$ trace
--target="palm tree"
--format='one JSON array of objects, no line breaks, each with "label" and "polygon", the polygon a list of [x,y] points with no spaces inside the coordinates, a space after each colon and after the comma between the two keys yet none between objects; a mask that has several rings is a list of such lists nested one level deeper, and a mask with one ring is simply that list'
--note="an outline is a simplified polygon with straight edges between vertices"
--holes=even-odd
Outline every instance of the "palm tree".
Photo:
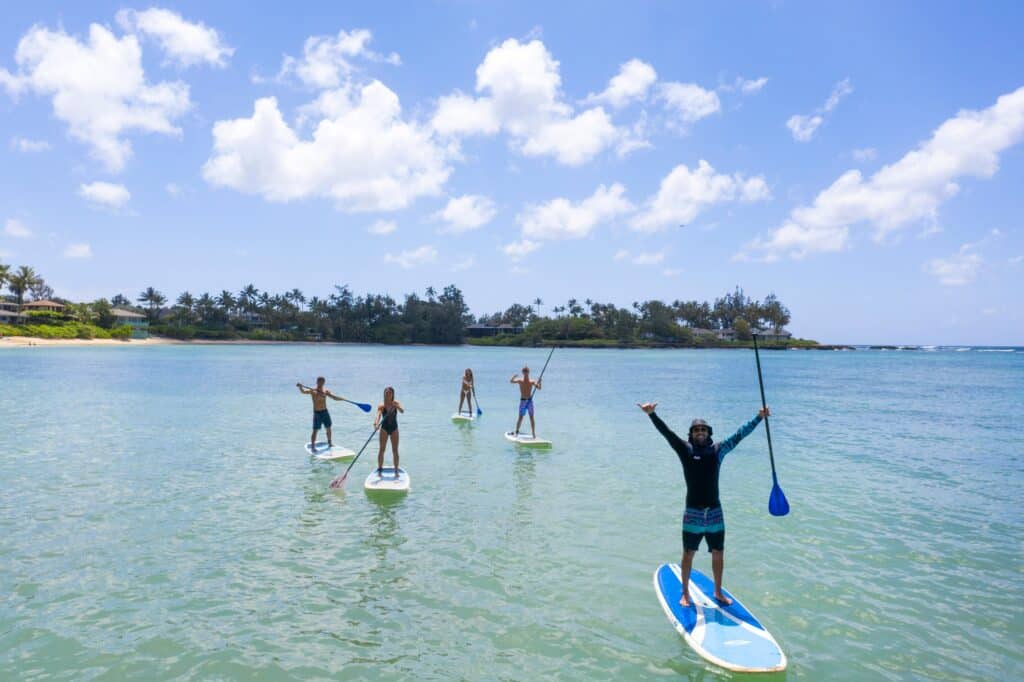
[{"label": "palm tree", "polygon": [[305,303],[306,299],[302,292],[296,288],[289,292],[284,295],[285,299],[292,302],[297,308],[300,304]]},{"label": "palm tree", "polygon": [[232,293],[227,290],[222,290],[219,296],[216,297],[216,303],[224,310],[226,314],[230,315],[233,310],[237,307],[237,302]]},{"label": "palm tree", "polygon": [[179,307],[179,318],[182,318],[191,323],[192,314],[195,304],[195,300],[189,291],[185,291],[178,297],[176,302]]},{"label": "palm tree", "polygon": [[429,302],[433,303],[435,299],[436,295],[436,291],[434,287],[428,286],[425,291]]},{"label": "palm tree", "polygon": [[10,276],[10,266],[2,263],[0,263],[0,290],[2,290],[8,280]]},{"label": "palm tree", "polygon": [[145,291],[141,292],[137,299],[139,303],[144,303],[148,306],[147,315],[151,323],[155,321],[160,307],[166,302],[166,297],[160,292],[151,287],[147,287]]},{"label": "palm tree", "polygon": [[25,292],[29,290],[39,278],[33,268],[23,265],[18,268],[14,275],[7,275],[8,287],[15,296],[19,307],[23,304]]},{"label": "palm tree", "polygon": [[539,297],[535,299],[534,298],[533,304],[537,306],[537,316],[540,317],[540,308],[543,304],[543,300]]},{"label": "palm tree", "polygon": [[247,284],[240,292],[238,296],[238,302],[241,308],[246,312],[251,312],[256,302],[259,295],[258,289],[252,284]]}]

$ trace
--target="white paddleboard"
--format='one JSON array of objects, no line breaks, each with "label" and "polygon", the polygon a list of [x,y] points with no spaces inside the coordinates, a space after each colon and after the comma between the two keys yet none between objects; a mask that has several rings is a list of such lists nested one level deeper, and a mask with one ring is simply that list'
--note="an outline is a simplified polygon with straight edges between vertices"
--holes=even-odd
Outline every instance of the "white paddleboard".
[{"label": "white paddleboard", "polygon": [[320,460],[340,460],[353,457],[357,454],[353,450],[340,446],[329,447],[326,442],[321,441],[316,443],[315,450],[308,441],[305,445],[306,452]]},{"label": "white paddleboard", "polygon": [[521,432],[517,435],[512,432],[506,432],[505,435],[506,440],[523,446],[532,447],[538,447],[547,448],[552,447],[552,441],[537,437],[536,439],[530,435]]},{"label": "white paddleboard", "polygon": [[689,589],[692,605],[684,608],[679,603],[682,592],[679,564],[663,564],[654,572],[654,586],[658,599],[674,628],[701,657],[723,668],[738,672],[769,672],[786,670],[787,662],[785,655],[772,636],[735,596],[723,589],[723,593],[734,601],[728,607],[713,600],[714,584],[710,578],[696,569],[691,570]]},{"label": "white paddleboard", "polygon": [[453,422],[462,423],[469,423],[475,421],[475,414],[464,412],[453,414],[451,418]]},{"label": "white paddleboard", "polygon": [[397,478],[395,475],[395,469],[392,467],[384,467],[379,474],[375,468],[367,477],[364,484],[364,488],[369,491],[407,492],[410,488],[411,480],[407,472],[399,466]]}]

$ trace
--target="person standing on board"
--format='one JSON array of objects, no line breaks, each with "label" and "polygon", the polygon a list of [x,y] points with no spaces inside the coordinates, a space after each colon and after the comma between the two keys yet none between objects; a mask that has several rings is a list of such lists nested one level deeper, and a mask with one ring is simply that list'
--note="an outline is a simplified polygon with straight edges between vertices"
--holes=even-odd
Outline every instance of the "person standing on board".
[{"label": "person standing on board", "polygon": [[471,369],[467,368],[462,379],[461,384],[459,406],[457,414],[461,414],[464,401],[467,403],[467,411],[471,416],[473,412],[472,403],[472,396],[475,389],[473,373]]},{"label": "person standing on board", "polygon": [[384,454],[388,440],[391,440],[394,474],[395,479],[399,479],[399,454],[398,450],[399,440],[397,413],[404,413],[404,408],[395,398],[395,389],[390,386],[384,389],[383,401],[378,407],[375,422],[375,429],[380,429],[378,463],[377,474],[383,477],[383,466]]},{"label": "person standing on board", "polygon": [[528,366],[522,367],[522,376],[516,374],[511,378],[510,383],[519,384],[520,394],[518,417],[514,434],[518,437],[521,424],[525,415],[529,414],[531,427],[532,437],[536,439],[535,421],[533,399],[533,394],[534,390],[541,390],[541,385],[542,379],[534,382],[530,377],[530,371]]},{"label": "person standing on board", "polygon": [[315,450],[317,433],[321,427],[325,428],[328,443],[328,447],[333,447],[332,440],[332,421],[326,405],[326,397],[338,401],[343,401],[343,397],[337,396],[324,388],[325,378],[321,376],[316,378],[316,388],[307,387],[300,383],[296,384],[301,393],[311,395],[314,409],[311,442],[311,448]]},{"label": "person standing on board", "polygon": [[682,528],[683,553],[681,563],[682,598],[679,603],[686,608],[692,605],[689,593],[689,580],[693,559],[702,539],[706,539],[708,549],[711,554],[714,583],[714,598],[726,606],[733,601],[722,593],[725,530],[724,517],[719,496],[719,474],[722,461],[770,412],[767,407],[762,408],[755,417],[742,426],[732,436],[718,444],[712,440],[712,428],[702,419],[694,419],[690,427],[687,441],[683,441],[654,413],[658,403],[637,404],[649,417],[677,454],[682,464],[686,483],[686,500]]}]

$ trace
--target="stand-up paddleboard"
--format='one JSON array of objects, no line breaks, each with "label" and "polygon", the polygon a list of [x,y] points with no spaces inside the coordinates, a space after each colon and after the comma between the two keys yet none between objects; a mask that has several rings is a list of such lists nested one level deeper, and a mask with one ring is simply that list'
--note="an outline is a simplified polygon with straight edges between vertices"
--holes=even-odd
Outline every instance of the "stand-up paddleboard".
[{"label": "stand-up paddleboard", "polygon": [[311,447],[310,443],[305,443],[305,449],[308,454],[315,456],[316,459],[323,460],[340,460],[353,457],[356,455],[355,451],[341,446],[337,446],[329,447],[326,442],[321,441],[316,443],[315,448]]},{"label": "stand-up paddleboard", "polygon": [[723,668],[738,672],[771,672],[785,670],[787,663],[786,657],[773,637],[736,598],[723,588],[723,593],[733,599],[733,603],[727,607],[713,600],[714,584],[709,577],[695,569],[691,570],[689,592],[693,606],[683,607],[679,604],[682,588],[679,564],[663,564],[654,572],[654,587],[660,603],[673,626],[692,648],[703,658]]},{"label": "stand-up paddleboard", "polygon": [[514,432],[506,432],[505,435],[506,440],[524,446],[533,447],[548,448],[552,447],[552,441],[538,437],[536,438],[524,433],[515,434]]},{"label": "stand-up paddleboard", "polygon": [[451,418],[453,422],[460,423],[470,423],[475,421],[475,415],[471,412],[462,412],[453,414]]},{"label": "stand-up paddleboard", "polygon": [[395,475],[395,469],[392,467],[384,467],[379,474],[375,468],[367,477],[364,484],[365,490],[370,491],[407,492],[410,488],[411,481],[407,472],[399,466],[397,478]]}]

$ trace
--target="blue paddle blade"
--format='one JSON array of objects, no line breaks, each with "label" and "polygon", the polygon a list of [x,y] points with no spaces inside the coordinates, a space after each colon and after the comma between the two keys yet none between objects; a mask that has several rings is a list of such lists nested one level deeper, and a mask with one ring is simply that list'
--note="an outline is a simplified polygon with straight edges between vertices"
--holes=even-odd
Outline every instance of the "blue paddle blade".
[{"label": "blue paddle blade", "polygon": [[482,411],[478,406],[477,411],[477,416],[482,416]]},{"label": "blue paddle blade", "polygon": [[357,403],[353,403],[356,405],[363,411],[366,412],[370,412],[372,408],[369,404]]},{"label": "blue paddle blade", "polygon": [[789,504],[781,488],[775,483],[770,494],[769,503],[769,511],[772,516],[784,516],[788,514],[790,510]]}]

